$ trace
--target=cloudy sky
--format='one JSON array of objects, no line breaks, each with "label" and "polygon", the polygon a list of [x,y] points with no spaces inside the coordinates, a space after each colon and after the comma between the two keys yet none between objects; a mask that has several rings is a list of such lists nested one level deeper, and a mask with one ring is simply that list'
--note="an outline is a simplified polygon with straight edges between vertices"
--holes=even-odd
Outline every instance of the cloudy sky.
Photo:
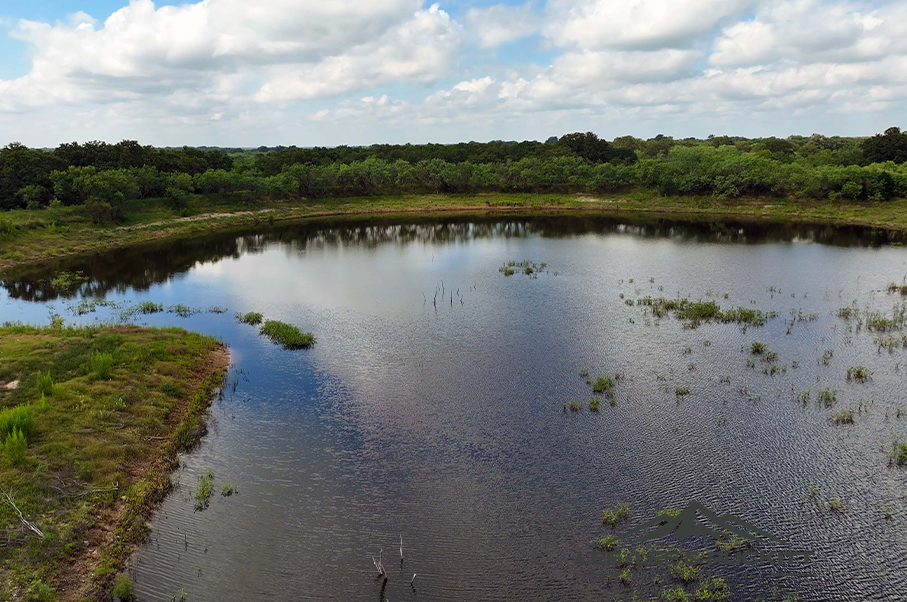
[{"label": "cloudy sky", "polygon": [[37,147],[65,141],[134,139],[160,145],[318,145],[540,138],[588,129],[608,138],[628,134],[647,137],[660,133],[677,137],[734,134],[753,136],[823,133],[863,136],[904,122],[907,87],[907,1],[782,0],[542,0],[520,1],[452,0],[431,4],[417,0],[208,0],[185,4],[132,0],[3,0],[0,4],[0,145],[15,140]]}]

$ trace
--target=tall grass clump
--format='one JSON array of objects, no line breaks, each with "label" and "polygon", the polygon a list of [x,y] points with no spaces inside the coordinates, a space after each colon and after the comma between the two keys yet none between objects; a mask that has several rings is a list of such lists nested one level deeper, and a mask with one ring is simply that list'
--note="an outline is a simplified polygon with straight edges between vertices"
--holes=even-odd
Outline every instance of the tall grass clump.
[{"label": "tall grass clump", "polygon": [[16,428],[14,431],[5,437],[2,444],[0,444],[0,456],[7,462],[11,464],[18,464],[24,461],[27,451],[27,438],[20,429]]},{"label": "tall grass clump", "polygon": [[15,431],[18,431],[26,437],[30,436],[34,425],[34,413],[31,406],[24,405],[20,405],[15,407],[0,411],[0,441],[2,441],[9,435]]},{"label": "tall grass clump", "polygon": [[872,372],[867,368],[863,366],[858,366],[854,367],[847,368],[847,380],[861,383],[865,383],[872,378]]},{"label": "tall grass clump", "polygon": [[274,320],[268,320],[261,326],[260,333],[270,339],[274,342],[280,344],[286,349],[295,349],[310,348],[315,344],[316,339],[312,333],[304,333],[295,326],[282,322]]},{"label": "tall grass clump", "polygon": [[608,377],[598,377],[594,382],[592,386],[593,392],[601,394],[602,393],[611,393],[613,389],[615,384],[615,379]]},{"label": "tall grass clump", "polygon": [[907,443],[896,441],[893,445],[892,451],[890,455],[892,462],[899,466],[903,466],[907,465]]},{"label": "tall grass clump", "polygon": [[164,308],[162,304],[149,301],[143,301],[136,306],[136,311],[141,314],[153,314],[163,312]]},{"label": "tall grass clump", "polygon": [[613,508],[608,508],[603,511],[602,518],[602,523],[609,526],[613,526],[619,522],[627,520],[629,516],[629,504],[625,503],[621,503]]},{"label": "tall grass clump", "polygon": [[46,374],[43,374],[39,371],[37,375],[36,386],[37,391],[43,395],[50,396],[58,396],[62,394],[64,389],[62,385],[55,384],[49,370]]},{"label": "tall grass clump", "polygon": [[251,312],[243,313],[237,312],[235,315],[237,321],[240,323],[252,325],[258,325],[262,322],[263,318],[263,314],[256,312]]},{"label": "tall grass clump", "polygon": [[100,380],[110,380],[114,363],[112,354],[106,353],[95,352],[90,355],[89,365],[92,376]]}]

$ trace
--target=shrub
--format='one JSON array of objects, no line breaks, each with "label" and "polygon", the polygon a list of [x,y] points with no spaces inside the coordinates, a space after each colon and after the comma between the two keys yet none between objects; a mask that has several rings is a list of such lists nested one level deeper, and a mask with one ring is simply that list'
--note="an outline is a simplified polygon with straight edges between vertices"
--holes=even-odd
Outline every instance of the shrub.
[{"label": "shrub", "polygon": [[112,223],[116,220],[117,214],[116,210],[112,207],[110,203],[94,198],[90,198],[84,205],[85,214],[95,225],[103,225]]},{"label": "shrub", "polygon": [[108,380],[111,378],[114,362],[112,354],[96,352],[91,354],[89,362],[92,375],[98,379],[103,380]]},{"label": "shrub", "polygon": [[15,407],[0,411],[0,441],[16,430],[20,431],[24,436],[29,437],[32,431],[34,422],[34,414],[31,406],[24,405],[20,405]]},{"label": "shrub", "polygon": [[62,394],[63,389],[62,385],[55,385],[49,370],[46,374],[42,374],[39,372],[37,376],[36,387],[39,393],[49,396],[58,395]]},{"label": "shrub", "polygon": [[13,432],[6,436],[2,445],[0,445],[0,453],[5,461],[11,464],[18,464],[25,460],[27,449],[27,441],[25,436],[20,429],[16,428]]},{"label": "shrub", "polygon": [[274,342],[280,344],[286,349],[295,349],[310,348],[315,344],[316,340],[313,334],[303,332],[296,327],[286,323],[274,320],[268,320],[261,326],[260,333],[270,339]]},{"label": "shrub", "polygon": [[120,600],[124,602],[130,602],[136,599],[135,589],[134,585],[126,575],[120,575],[117,579],[111,593],[112,597]]}]

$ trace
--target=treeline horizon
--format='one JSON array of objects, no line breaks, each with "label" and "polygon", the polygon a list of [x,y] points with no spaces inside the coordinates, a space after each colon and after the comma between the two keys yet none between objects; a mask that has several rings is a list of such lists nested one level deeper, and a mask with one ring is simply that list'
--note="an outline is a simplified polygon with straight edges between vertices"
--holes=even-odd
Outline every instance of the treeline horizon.
[{"label": "treeline horizon", "polygon": [[207,147],[159,148],[128,140],[113,144],[103,142],[65,143],[53,149],[33,149],[14,142],[0,149],[0,210],[85,205],[96,222],[116,221],[127,199],[166,198],[175,210],[185,206],[192,194],[237,196],[244,201],[417,193],[532,192],[574,192],[607,193],[644,188],[662,195],[774,196],[857,201],[881,201],[907,194],[907,135],[895,126],[874,136],[862,138],[818,135],[758,138],[711,136],[706,139],[676,139],[661,135],[645,140],[627,135],[607,141],[590,132],[569,134],[540,141],[314,147],[260,147],[254,150],[229,153],[224,149]]}]

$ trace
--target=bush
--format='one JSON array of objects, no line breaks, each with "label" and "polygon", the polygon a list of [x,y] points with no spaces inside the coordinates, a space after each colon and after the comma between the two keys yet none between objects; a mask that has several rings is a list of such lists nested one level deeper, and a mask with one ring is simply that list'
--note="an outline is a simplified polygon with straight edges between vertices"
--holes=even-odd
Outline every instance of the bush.
[{"label": "bush", "polygon": [[92,353],[89,363],[91,372],[97,378],[101,380],[108,380],[111,378],[112,370],[114,364],[113,355],[106,353]]},{"label": "bush", "polygon": [[135,589],[134,585],[128,577],[124,575],[120,575],[117,579],[111,594],[113,598],[118,599],[124,602],[130,602],[136,599]]},{"label": "bush", "polygon": [[17,430],[27,437],[31,435],[34,423],[34,414],[31,406],[24,405],[20,405],[12,408],[0,411],[0,441],[4,440],[6,436]]},{"label": "bush", "polygon": [[20,429],[16,428],[13,432],[6,436],[2,445],[0,445],[0,454],[6,462],[16,465],[22,462],[25,458],[27,450],[27,439]]},{"label": "bush", "polygon": [[95,225],[104,225],[112,223],[116,220],[117,214],[116,210],[112,207],[110,203],[94,198],[90,198],[85,204],[85,214]]},{"label": "bush", "polygon": [[36,387],[39,393],[50,396],[62,394],[62,385],[55,384],[49,370],[46,375],[38,372],[36,383]]}]

